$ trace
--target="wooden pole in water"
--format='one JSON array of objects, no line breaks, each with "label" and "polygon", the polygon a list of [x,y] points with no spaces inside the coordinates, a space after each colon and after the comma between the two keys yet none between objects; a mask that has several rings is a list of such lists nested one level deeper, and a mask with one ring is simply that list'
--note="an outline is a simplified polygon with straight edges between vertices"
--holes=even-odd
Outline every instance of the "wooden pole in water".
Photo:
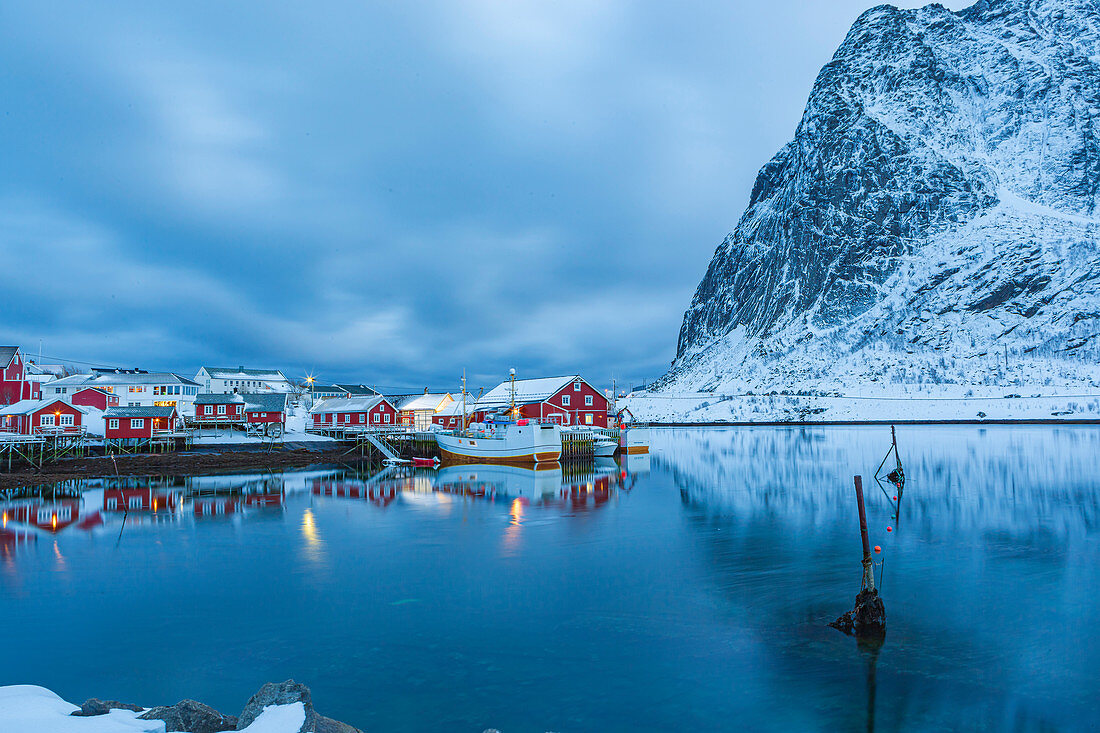
[{"label": "wooden pole in water", "polygon": [[863,555],[863,589],[875,591],[873,568],[873,562],[870,548],[861,475],[855,475],[854,480],[858,509]]}]

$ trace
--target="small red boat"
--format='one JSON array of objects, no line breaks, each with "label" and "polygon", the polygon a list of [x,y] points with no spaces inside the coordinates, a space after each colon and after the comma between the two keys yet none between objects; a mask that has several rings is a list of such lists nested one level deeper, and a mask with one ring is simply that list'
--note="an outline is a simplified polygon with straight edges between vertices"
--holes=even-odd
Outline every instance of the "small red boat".
[{"label": "small red boat", "polygon": [[436,467],[440,462],[438,458],[427,458],[413,457],[412,461],[413,467]]}]

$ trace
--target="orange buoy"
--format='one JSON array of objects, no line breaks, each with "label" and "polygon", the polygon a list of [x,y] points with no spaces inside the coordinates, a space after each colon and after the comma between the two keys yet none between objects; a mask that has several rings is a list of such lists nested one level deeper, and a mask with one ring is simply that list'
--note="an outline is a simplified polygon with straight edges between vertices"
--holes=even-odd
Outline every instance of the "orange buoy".
[{"label": "orange buoy", "polygon": [[881,547],[876,545],[874,548],[875,553],[880,553],[881,551]]},{"label": "orange buoy", "polygon": [[892,532],[892,527],[890,526],[889,525],[886,529],[887,532]]}]

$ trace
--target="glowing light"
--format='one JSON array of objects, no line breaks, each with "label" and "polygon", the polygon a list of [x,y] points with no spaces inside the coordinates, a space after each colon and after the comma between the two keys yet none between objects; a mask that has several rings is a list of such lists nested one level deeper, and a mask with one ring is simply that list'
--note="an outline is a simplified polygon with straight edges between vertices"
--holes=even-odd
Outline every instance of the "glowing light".
[{"label": "glowing light", "polygon": [[52,529],[56,529],[57,525],[57,515],[58,514],[54,513],[51,518],[51,527]]},{"label": "glowing light", "polygon": [[515,498],[511,505],[510,513],[513,525],[518,525],[521,523],[523,516],[523,504],[520,498]]}]

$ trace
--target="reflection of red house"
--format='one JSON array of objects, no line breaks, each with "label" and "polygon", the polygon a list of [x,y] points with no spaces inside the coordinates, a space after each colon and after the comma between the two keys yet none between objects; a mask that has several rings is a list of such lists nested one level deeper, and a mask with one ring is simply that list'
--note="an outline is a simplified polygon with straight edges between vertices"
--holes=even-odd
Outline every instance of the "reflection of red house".
[{"label": "reflection of red house", "polygon": [[15,504],[0,510],[0,520],[5,528],[9,522],[25,524],[44,530],[52,532],[58,532],[79,520],[80,500],[71,499],[48,502],[37,501]]},{"label": "reflection of red house", "polygon": [[213,495],[215,496],[194,497],[193,502],[193,513],[196,518],[210,517],[231,515],[237,512],[241,504],[241,497],[237,495]]},{"label": "reflection of red house", "polygon": [[150,512],[154,513],[163,512],[174,512],[178,505],[178,492],[148,488],[113,488],[104,490],[103,501],[103,511]]},{"label": "reflection of red house", "polygon": [[396,484],[387,483],[386,485],[373,484],[369,485],[362,481],[338,479],[313,479],[312,493],[317,496],[327,496],[332,497],[365,500],[383,507],[387,506],[397,498],[400,490]]},{"label": "reflection of red house", "polygon": [[119,403],[119,397],[104,390],[92,387],[87,387],[73,392],[69,399],[72,404],[82,406],[91,407],[104,411],[110,407],[117,407]]}]

